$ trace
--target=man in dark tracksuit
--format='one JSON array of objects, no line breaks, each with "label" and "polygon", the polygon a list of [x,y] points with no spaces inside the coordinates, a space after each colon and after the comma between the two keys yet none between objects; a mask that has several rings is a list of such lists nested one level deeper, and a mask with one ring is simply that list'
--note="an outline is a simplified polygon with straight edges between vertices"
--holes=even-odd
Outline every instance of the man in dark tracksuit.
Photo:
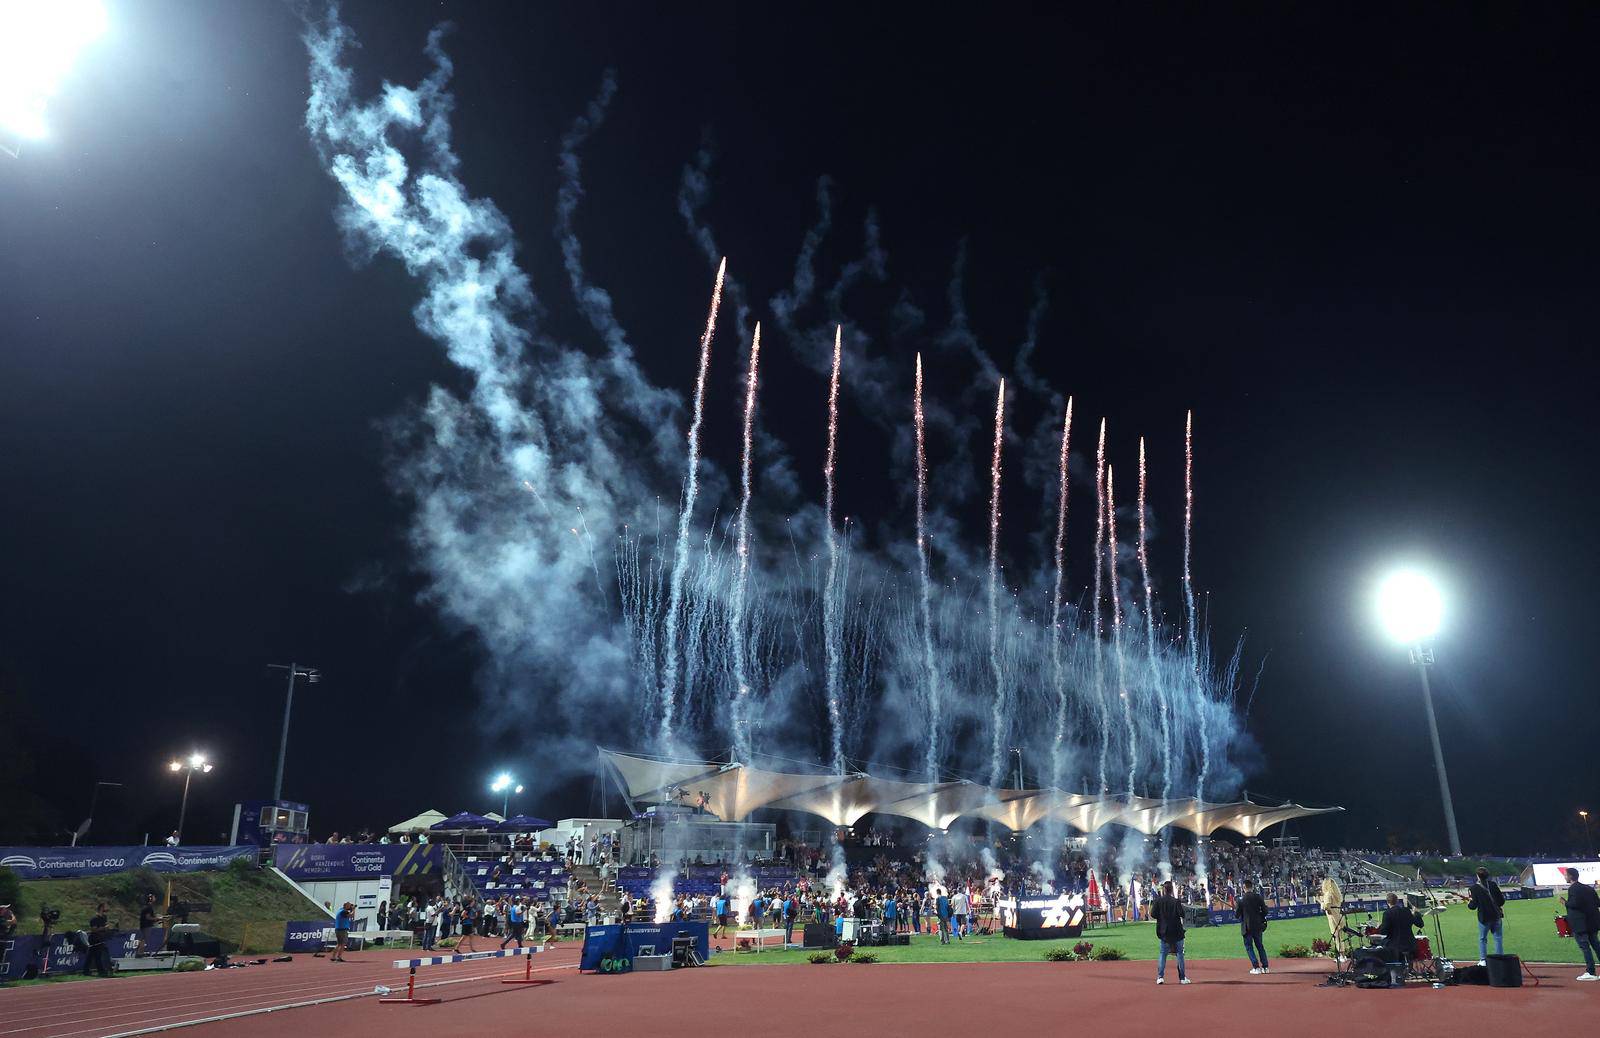
[{"label": "man in dark tracksuit", "polygon": [[1600,956],[1600,898],[1593,887],[1580,881],[1578,870],[1567,869],[1566,874],[1570,884],[1566,899],[1566,919],[1584,957],[1586,966],[1585,973],[1575,978],[1580,981],[1596,981],[1600,979],[1596,974],[1596,958]]},{"label": "man in dark tracksuit", "polygon": [[1263,936],[1267,925],[1265,900],[1255,891],[1253,881],[1246,878],[1243,882],[1243,892],[1236,904],[1236,911],[1248,957],[1250,961],[1252,975],[1268,973],[1268,961],[1263,942]]}]

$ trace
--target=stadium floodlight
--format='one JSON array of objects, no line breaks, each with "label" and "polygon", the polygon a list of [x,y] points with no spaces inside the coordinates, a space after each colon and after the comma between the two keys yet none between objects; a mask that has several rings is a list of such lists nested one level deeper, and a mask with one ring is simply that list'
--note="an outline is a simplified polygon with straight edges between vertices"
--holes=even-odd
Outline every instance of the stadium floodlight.
[{"label": "stadium floodlight", "polygon": [[169,770],[175,773],[181,771],[185,773],[185,778],[176,835],[181,843],[190,784],[194,772],[210,773],[215,766],[201,752],[192,752],[188,757],[186,762],[178,759],[171,760],[168,765]]},{"label": "stadium floodlight", "polygon": [[1439,631],[1443,611],[1442,598],[1436,585],[1423,573],[1413,570],[1401,570],[1390,575],[1380,585],[1378,595],[1378,613],[1385,630],[1394,641],[1413,646],[1431,637]]},{"label": "stadium floodlight", "polygon": [[81,51],[106,31],[108,18],[101,0],[0,0],[0,37],[6,44],[4,56],[0,56],[0,146],[15,158],[22,142],[39,140],[49,136],[44,114],[47,105],[72,67]]},{"label": "stadium floodlight", "polygon": [[503,794],[501,818],[508,817],[509,798],[513,791],[519,795],[524,788],[507,772],[502,772],[495,777],[490,787],[492,792],[499,792]]},{"label": "stadium floodlight", "polygon": [[1377,598],[1378,618],[1392,641],[1410,646],[1410,657],[1419,674],[1440,790],[1451,854],[1459,858],[1462,852],[1431,694],[1428,669],[1434,662],[1433,648],[1426,642],[1439,631],[1443,615],[1442,597],[1436,585],[1425,573],[1412,569],[1402,569],[1391,574],[1380,583]]}]

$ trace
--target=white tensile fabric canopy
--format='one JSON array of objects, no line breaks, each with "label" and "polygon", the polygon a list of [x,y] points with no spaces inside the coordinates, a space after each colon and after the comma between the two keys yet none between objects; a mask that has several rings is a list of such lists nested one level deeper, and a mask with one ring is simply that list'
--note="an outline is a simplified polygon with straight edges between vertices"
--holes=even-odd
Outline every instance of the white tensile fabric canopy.
[{"label": "white tensile fabric canopy", "polygon": [[[1149,836],[1170,825],[1204,836],[1223,828],[1253,839],[1272,826],[1293,819],[1344,810],[1338,807],[1314,808],[1291,803],[1274,806],[1242,802],[1215,804],[1188,798],[1163,800],[1127,794],[1090,795],[1051,789],[999,789],[964,781],[929,783],[879,778],[863,774],[839,775],[779,772],[735,763],[665,761],[601,750],[601,759],[612,767],[630,799],[650,803],[680,802],[704,806],[709,813],[725,821],[736,821],[763,807],[804,812],[821,817],[836,827],[849,827],[871,812],[914,819],[934,829],[945,829],[961,817],[982,817],[1021,832],[1049,818],[1088,833],[1114,823],[1127,826]],[[425,828],[444,817],[437,812],[426,812],[390,830]]]},{"label": "white tensile fabric canopy", "polygon": [[800,811],[820,816],[837,828],[852,826],[862,817],[875,809],[878,800],[875,791],[879,781],[859,774],[841,780],[836,778],[830,784],[769,804],[770,808]]},{"label": "white tensile fabric canopy", "polygon": [[713,763],[684,763],[664,762],[601,750],[602,758],[616,769],[630,798],[655,803],[672,799],[672,789],[714,775],[723,767]]},{"label": "white tensile fabric canopy", "polygon": [[446,820],[447,816],[441,812],[429,809],[411,818],[391,826],[388,831],[392,833],[405,833],[428,830],[432,825]]},{"label": "white tensile fabric canopy", "polygon": [[697,803],[702,792],[707,795],[706,810],[725,821],[736,821],[765,806],[837,782],[837,776],[790,774],[759,770],[735,764],[711,776],[693,780],[688,787],[692,802]]}]

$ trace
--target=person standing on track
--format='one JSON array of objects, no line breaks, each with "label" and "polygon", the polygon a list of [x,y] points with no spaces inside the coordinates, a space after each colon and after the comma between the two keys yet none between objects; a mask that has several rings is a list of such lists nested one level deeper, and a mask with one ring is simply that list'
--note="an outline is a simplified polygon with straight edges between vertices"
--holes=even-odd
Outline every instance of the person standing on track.
[{"label": "person standing on track", "polygon": [[1586,967],[1585,972],[1576,978],[1580,981],[1600,981],[1600,975],[1596,975],[1596,960],[1600,955],[1600,897],[1593,887],[1580,881],[1580,874],[1576,868],[1568,868],[1565,873],[1570,885],[1565,900],[1566,920],[1584,958]]},{"label": "person standing on track", "polygon": [[1504,955],[1503,940],[1503,907],[1505,900],[1504,894],[1495,882],[1489,878],[1487,868],[1479,867],[1476,871],[1476,882],[1469,887],[1469,907],[1477,912],[1480,957],[1479,965],[1486,965],[1488,935],[1493,933],[1496,955]]},{"label": "person standing on track", "polygon": [[343,954],[347,945],[355,908],[354,903],[346,902],[337,915],[335,921],[335,930],[336,946],[330,962],[344,962]]},{"label": "person standing on track", "polygon": [[1169,953],[1176,955],[1179,984],[1184,985],[1191,983],[1186,974],[1184,952],[1185,929],[1183,922],[1183,906],[1173,894],[1173,883],[1169,880],[1162,883],[1161,892],[1152,903],[1151,914],[1156,923],[1156,932],[1160,946],[1160,954],[1156,984],[1165,984],[1164,975]]},{"label": "person standing on track", "polygon": [[1240,924],[1243,940],[1251,966],[1250,975],[1266,974],[1269,970],[1267,956],[1262,939],[1267,925],[1267,907],[1263,898],[1254,888],[1254,881],[1245,878],[1242,883],[1243,892],[1236,901],[1236,913]]},{"label": "person standing on track", "polygon": [[1342,892],[1336,880],[1330,875],[1322,880],[1319,905],[1327,918],[1337,966],[1347,960],[1349,943],[1345,930],[1345,917],[1342,907]]}]

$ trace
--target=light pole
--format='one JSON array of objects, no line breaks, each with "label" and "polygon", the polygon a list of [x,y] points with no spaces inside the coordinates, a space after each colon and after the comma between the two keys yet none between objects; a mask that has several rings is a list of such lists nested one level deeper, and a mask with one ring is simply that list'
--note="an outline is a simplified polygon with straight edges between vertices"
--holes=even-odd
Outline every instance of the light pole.
[{"label": "light pole", "polygon": [[76,847],[79,840],[89,831],[94,819],[99,792],[102,787],[113,787],[120,788],[123,784],[118,782],[102,781],[97,781],[92,793],[89,813],[85,820],[73,834],[71,846]]},{"label": "light pole", "polygon": [[1016,789],[1023,789],[1023,752],[1021,748],[1014,747],[1011,751],[1016,757],[1017,762],[1016,775]]},{"label": "light pole", "polygon": [[1438,590],[1429,578],[1415,571],[1404,570],[1387,577],[1379,588],[1378,607],[1380,618],[1392,640],[1410,646],[1410,658],[1420,676],[1426,713],[1445,817],[1450,851],[1453,856],[1461,856],[1462,852],[1431,694],[1428,669],[1434,662],[1433,650],[1426,642],[1438,631],[1442,614],[1442,601]]},{"label": "light pole", "polygon": [[281,799],[283,777],[293,697],[296,677],[304,677],[310,685],[320,682],[320,672],[315,668],[301,666],[292,662],[288,665],[270,664],[269,669],[287,670],[287,691],[273,791],[274,808]]},{"label": "light pole", "polygon": [[168,765],[170,772],[185,772],[185,777],[178,824],[176,831],[179,843],[181,843],[190,782],[195,772],[209,773],[214,767],[201,753],[191,753],[187,761],[172,760]]},{"label": "light pole", "polygon": [[502,772],[491,783],[491,791],[503,793],[502,818],[508,817],[509,797],[513,792],[520,794],[523,790],[523,786],[516,783],[510,774]]},{"label": "light pole", "polygon": [[1585,843],[1591,857],[1595,856],[1595,850],[1589,828],[1589,812],[1584,809],[1580,809],[1578,813],[1582,820],[1585,834]]}]

